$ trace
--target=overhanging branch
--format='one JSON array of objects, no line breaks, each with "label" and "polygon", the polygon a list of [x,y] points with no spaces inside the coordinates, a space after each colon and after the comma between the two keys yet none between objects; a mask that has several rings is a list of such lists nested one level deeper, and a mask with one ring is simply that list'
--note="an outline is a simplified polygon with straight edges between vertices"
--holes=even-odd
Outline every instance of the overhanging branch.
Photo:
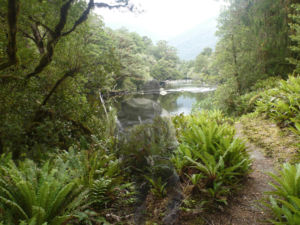
[{"label": "overhanging branch", "polygon": [[48,66],[52,60],[52,57],[54,53],[54,48],[58,41],[61,36],[61,33],[67,21],[67,19],[68,13],[72,3],[75,0],[69,0],[61,7],[60,14],[60,19],[56,26],[53,34],[47,45],[47,51],[41,59],[38,66],[37,66],[33,72],[27,75],[26,74],[26,79],[28,79],[34,76],[35,76],[44,70],[46,66]]},{"label": "overhanging branch", "polygon": [[77,26],[84,22],[87,19],[91,9],[94,7],[94,0],[90,0],[87,8],[82,14],[79,19],[75,22],[72,28],[68,31],[62,34],[62,36],[65,36],[69,34],[75,30]]},{"label": "overhanging branch", "polygon": [[[66,24],[69,8],[70,10],[71,4],[75,1],[73,0],[69,0],[61,7],[60,14],[60,19],[53,32],[51,29],[47,28],[48,31],[51,32],[51,38],[47,44],[47,48],[46,46],[47,51],[46,52],[40,60],[39,64],[32,73],[26,75],[26,79],[30,79],[32,77],[36,76],[44,70],[46,66],[47,66],[51,63],[54,52],[54,49],[56,45],[60,38],[69,34],[74,31],[77,27],[87,19],[90,12],[93,7],[107,8],[111,9],[115,8],[119,8],[126,7],[130,9],[128,10],[133,10],[133,6],[129,6],[128,1],[129,3],[129,0],[119,1],[116,2],[124,2],[124,4],[112,5],[111,5],[104,3],[95,3],[94,0],[89,0],[88,6],[86,10],[81,15],[78,20],[76,20],[74,24],[70,30],[63,33],[64,32],[62,32]],[[46,26],[40,23],[40,25],[44,26],[46,29]],[[37,21],[32,18],[33,21],[37,22],[39,21]]]},{"label": "overhanging branch", "polygon": [[95,7],[102,8],[106,8],[110,9],[121,8],[128,7],[129,3],[128,5],[128,1],[127,0],[124,4],[112,5],[110,5],[106,3],[94,3]]}]

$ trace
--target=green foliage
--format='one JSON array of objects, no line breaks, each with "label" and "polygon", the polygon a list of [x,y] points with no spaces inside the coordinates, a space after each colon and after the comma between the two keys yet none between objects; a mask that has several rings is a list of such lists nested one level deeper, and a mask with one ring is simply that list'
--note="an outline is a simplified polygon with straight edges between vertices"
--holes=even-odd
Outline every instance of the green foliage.
[{"label": "green foliage", "polygon": [[68,221],[72,221],[75,224],[80,223],[89,224],[96,221],[106,222],[103,216],[105,210],[118,210],[131,204],[135,201],[134,197],[135,193],[133,184],[125,180],[126,176],[121,169],[121,165],[114,155],[109,153],[104,150],[92,151],[80,151],[74,147],[64,152],[55,155],[41,167],[29,160],[20,162],[18,166],[9,159],[9,156],[2,155],[1,161],[3,161],[0,171],[0,207],[1,211],[0,218],[8,224],[18,224],[21,220],[29,224],[40,225],[44,223],[61,225]]},{"label": "green foliage", "polygon": [[241,140],[234,138],[235,131],[232,125],[230,125],[231,120],[227,118],[219,111],[205,111],[188,116],[176,116],[173,121],[177,130],[177,134],[180,144],[172,159],[173,162],[182,180],[193,185],[193,192],[200,194],[202,200],[209,200],[209,202],[221,202],[226,203],[226,197],[243,178],[249,171],[251,163],[244,144]]},{"label": "green foliage", "polygon": [[[293,5],[294,1],[269,0],[253,1],[248,1],[232,0],[218,18],[218,29],[217,34],[219,38],[215,51],[211,58],[212,62],[206,63],[202,54],[196,60],[200,61],[204,65],[211,64],[211,74],[219,76],[218,80],[220,84],[217,90],[214,105],[228,114],[235,115],[239,115],[253,111],[255,105],[253,104],[260,93],[255,94],[253,88],[258,81],[271,77],[278,77],[286,79],[288,74],[293,72],[295,65],[297,66],[299,57],[298,45],[299,15],[298,4]],[[288,34],[292,34],[290,40]],[[202,69],[202,65],[198,63]],[[247,104],[251,101],[250,105]]]},{"label": "green foliage", "polygon": [[70,148],[68,152],[61,153],[57,156],[56,163],[69,170],[68,173],[75,177],[77,177],[83,185],[89,188],[87,195],[87,204],[92,206],[100,210],[124,206],[133,202],[134,201],[133,197],[134,193],[133,184],[125,180],[126,176],[121,169],[121,164],[114,154],[112,154],[104,150],[100,150],[102,146],[96,151],[80,151]]},{"label": "green foliage", "polygon": [[168,180],[174,175],[174,170],[170,158],[178,143],[177,142],[173,125],[169,118],[155,117],[153,123],[137,125],[129,129],[119,142],[120,154],[122,154],[124,160],[122,165],[138,186],[142,182],[147,182],[153,195],[160,199],[166,196]]},{"label": "green foliage", "polygon": [[145,177],[151,185],[151,189],[150,190],[154,196],[158,197],[159,198],[164,198],[166,195],[167,192],[166,189],[167,182],[163,183],[162,178],[163,177],[154,178],[150,178],[152,177],[145,176]]},{"label": "green foliage", "polygon": [[[19,64],[9,69],[0,71],[0,134],[1,152],[13,152],[14,158],[18,158],[27,156],[36,159],[45,158],[45,153],[54,151],[58,149],[68,149],[72,144],[80,146],[82,142],[90,142],[91,132],[99,137],[103,136],[102,130],[94,126],[103,123],[103,108],[99,101],[99,88],[103,95],[108,93],[112,88],[115,82],[112,77],[113,73],[118,70],[118,61],[113,51],[113,44],[110,38],[104,31],[102,20],[91,14],[89,20],[79,26],[76,30],[56,41],[50,64],[35,76],[39,77],[25,78],[29,73],[33,71],[47,50],[46,45],[51,38],[45,27],[55,28],[62,4],[59,0],[55,3],[45,1],[38,2],[32,1],[27,1],[21,3],[20,17],[18,28],[18,54],[20,58]],[[71,6],[64,32],[71,28],[76,19],[86,7],[86,1],[77,1]],[[43,38],[42,43],[35,39],[39,35]],[[19,79],[6,79],[5,76],[13,76]],[[7,9],[1,2],[5,14]],[[8,22],[3,17],[2,24]],[[1,30],[0,35],[5,34],[5,30]]]},{"label": "green foliage", "polygon": [[287,19],[290,7],[288,2],[283,2],[279,0],[269,0],[245,2],[236,0],[231,2],[230,6],[223,13],[219,19],[219,29],[218,33],[221,39],[217,47],[218,57],[221,67],[222,73],[225,72],[224,75],[236,78],[238,91],[242,92],[252,86],[257,80],[267,76],[277,76],[286,77],[287,74],[292,71],[292,66],[284,62],[286,57],[290,55],[288,47],[289,44],[288,33],[289,28]]},{"label": "green foliage", "polygon": [[117,82],[117,87],[124,90],[135,91],[140,88],[145,82],[154,78],[158,80],[175,79],[179,77],[179,71],[177,67],[178,57],[174,48],[170,46],[169,47],[165,41],[159,41],[155,46],[148,37],[142,37],[136,33],[130,32],[125,29],[121,29],[114,31],[109,31],[116,47],[116,54],[120,62],[121,68],[115,75],[115,79]]},{"label": "green foliage", "polygon": [[293,30],[292,35],[290,35],[291,41],[292,39],[292,44],[290,47],[294,54],[293,53],[293,57],[291,57],[287,60],[294,65],[295,65],[295,73],[298,74],[300,73],[300,62],[299,60],[300,48],[300,5],[299,3],[297,4],[292,4],[291,7],[292,11],[290,15],[289,15],[292,20],[292,23],[289,24],[291,28],[292,32]]},{"label": "green foliage", "polygon": [[5,220],[7,224],[15,224],[24,221],[29,224],[41,225],[47,223],[47,224],[60,225],[71,219],[76,214],[76,210],[81,205],[86,193],[84,189],[80,184],[79,179],[74,179],[70,176],[65,168],[55,168],[51,167],[50,163],[46,162],[43,167],[39,168],[31,160],[26,160],[17,167],[12,161],[8,162],[7,165],[1,166],[0,191],[1,211],[4,213],[0,216]]},{"label": "green foliage", "polygon": [[273,191],[266,193],[270,196],[265,200],[264,205],[271,209],[272,214],[275,219],[270,221],[274,224],[283,224],[294,225],[299,224],[300,220],[300,198],[299,200],[300,192],[300,164],[292,165],[287,163],[282,166],[282,170],[277,175],[270,173],[269,176],[271,176],[276,183],[269,183],[274,189]]},{"label": "green foliage", "polygon": [[172,124],[170,120],[166,118],[156,117],[153,122],[154,123],[137,125],[130,129],[127,135],[121,139],[119,145],[120,149],[120,153],[124,155],[126,159],[125,164],[130,166],[134,170],[140,170],[145,172],[145,174],[151,170],[160,169],[160,165],[162,165],[169,160],[164,159],[169,156],[176,147],[177,143],[175,136],[174,130]]},{"label": "green foliage", "polygon": [[261,96],[264,91],[278,86],[280,79],[277,77],[270,77],[268,78],[263,80],[259,80],[256,84],[252,86],[249,92],[242,95],[237,95],[234,100],[234,104],[235,106],[234,111],[236,115],[241,115],[249,113],[254,112],[256,108],[256,102]]},{"label": "green foliage", "polygon": [[299,96],[300,88],[300,77],[292,77],[291,75],[287,81],[281,80],[279,87],[268,90],[266,92],[262,93],[261,97],[257,102],[257,109],[256,107],[257,112],[266,114],[266,116],[270,118],[275,120],[280,126],[291,126],[295,127],[295,123],[296,124],[300,122],[300,94]]},{"label": "green foliage", "polygon": [[256,108],[256,102],[260,99],[264,92],[272,88],[276,88],[280,83],[281,79],[277,77],[271,77],[263,80],[259,80],[256,84],[252,86],[248,92],[242,95],[238,94],[234,88],[234,84],[228,80],[225,84],[219,85],[216,91],[211,94],[206,98],[204,100],[200,101],[195,105],[194,110],[200,109],[209,109],[207,110],[215,109],[219,109],[226,113],[226,114],[238,116],[249,113],[254,112]]}]

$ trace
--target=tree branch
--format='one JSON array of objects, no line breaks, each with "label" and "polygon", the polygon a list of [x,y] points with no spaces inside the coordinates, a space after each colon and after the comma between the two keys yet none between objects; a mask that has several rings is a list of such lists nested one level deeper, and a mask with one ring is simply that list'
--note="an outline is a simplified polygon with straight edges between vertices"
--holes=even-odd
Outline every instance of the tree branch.
[{"label": "tree branch", "polygon": [[[74,24],[72,28],[68,31],[63,33],[62,32],[66,24],[69,8],[70,10],[71,4],[75,1],[73,0],[69,0],[61,7],[60,14],[60,19],[54,30],[48,29],[46,29],[52,32],[51,36],[52,36],[50,41],[48,42],[47,47],[47,51],[40,60],[39,64],[32,73],[26,75],[26,79],[30,79],[30,78],[35,76],[42,72],[45,68],[47,66],[51,63],[54,52],[54,49],[56,45],[60,38],[69,34],[74,31],[77,27],[79,25],[85,21],[88,17],[89,14],[91,10],[94,6],[99,7],[112,9],[115,8],[128,7],[128,4],[129,0],[119,1],[117,2],[124,2],[124,4],[115,5],[111,5],[104,3],[94,3],[94,0],[89,0],[89,3],[87,8],[82,14],[79,18]],[[128,9],[132,10],[133,6]],[[45,25],[41,24],[42,26],[46,27]]]},{"label": "tree branch", "polygon": [[68,31],[62,34],[62,36],[65,36],[69,34],[75,30],[77,26],[84,22],[87,19],[91,9],[94,7],[94,0],[90,0],[87,8],[82,14],[79,19],[75,22],[72,28]]},{"label": "tree branch", "polygon": [[54,31],[46,25],[36,19],[31,16],[28,17],[28,18],[37,25],[39,25],[45,28],[45,30],[47,30],[52,36],[54,33]]},{"label": "tree branch", "polygon": [[76,67],[75,69],[70,70],[65,73],[55,84],[51,90],[45,98],[42,103],[41,106],[45,106],[50,98],[54,93],[59,86],[63,81],[69,77],[73,76],[79,71]]},{"label": "tree branch", "polygon": [[35,42],[35,39],[23,30],[21,29],[18,30],[23,34],[23,36]]},{"label": "tree branch", "polygon": [[45,52],[43,38],[42,38],[39,30],[38,25],[37,23],[31,25],[31,29],[34,36],[34,41],[37,46],[40,53],[42,56]]},{"label": "tree branch", "polygon": [[18,63],[17,54],[17,42],[16,38],[17,30],[17,22],[19,11],[19,0],[9,0],[8,3],[8,15],[7,13],[8,19],[8,24],[9,28],[8,37],[8,43],[7,50],[8,58],[8,62],[7,62],[0,64],[0,70],[6,69],[7,68]]},{"label": "tree branch", "polygon": [[44,70],[46,66],[48,66],[52,60],[52,57],[54,53],[54,48],[58,41],[61,36],[61,33],[67,21],[68,12],[70,8],[72,3],[75,0],[69,0],[61,7],[60,14],[60,19],[58,23],[55,28],[54,33],[53,31],[52,37],[49,41],[47,45],[47,51],[41,59],[38,66],[37,66],[33,72],[26,75],[26,79],[30,79],[31,77],[35,76]]},{"label": "tree branch", "polygon": [[106,8],[111,9],[120,8],[127,7],[129,5],[129,1],[127,0],[124,4],[112,5],[110,5],[106,3],[94,3],[95,7],[102,8]]}]

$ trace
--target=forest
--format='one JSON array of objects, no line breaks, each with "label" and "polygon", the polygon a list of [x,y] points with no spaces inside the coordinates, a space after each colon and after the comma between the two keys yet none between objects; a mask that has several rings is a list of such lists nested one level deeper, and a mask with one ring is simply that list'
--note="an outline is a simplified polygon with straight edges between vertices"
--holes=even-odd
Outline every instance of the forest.
[{"label": "forest", "polygon": [[[95,9],[124,10],[134,13],[143,13],[128,0],[116,0],[107,3],[90,0],[1,0],[0,5],[0,225],[27,225],[158,224],[273,224],[300,224],[300,5],[297,0],[226,0],[227,4],[218,18],[218,42],[215,49],[204,48],[194,60],[184,61],[179,58],[176,49],[163,40],[154,42],[149,38],[123,28],[115,30],[105,26],[105,22]],[[167,117],[155,116],[150,123],[140,123],[120,132],[118,124],[118,110],[115,106],[116,96],[139,91],[148,83],[188,79],[217,88],[206,97],[196,102],[190,115],[180,114]],[[243,192],[251,193],[250,185],[263,180],[266,182],[263,190],[258,190],[259,195],[245,203],[259,209],[241,213]],[[263,161],[257,161],[249,142],[261,150]],[[264,166],[263,172],[257,172],[258,166]]]}]

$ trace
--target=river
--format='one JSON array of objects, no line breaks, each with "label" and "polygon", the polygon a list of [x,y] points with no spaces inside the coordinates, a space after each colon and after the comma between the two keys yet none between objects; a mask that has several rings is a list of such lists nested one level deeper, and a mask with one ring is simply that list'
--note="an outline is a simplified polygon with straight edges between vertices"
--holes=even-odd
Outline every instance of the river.
[{"label": "river", "polygon": [[201,84],[194,82],[175,82],[173,83],[167,84],[165,88],[160,92],[159,101],[162,107],[163,108],[168,111],[171,115],[175,115],[183,113],[186,114],[190,114],[195,103],[199,102],[207,97],[209,92],[210,92],[216,89],[212,87],[205,87]]},{"label": "river", "polygon": [[186,115],[190,114],[194,105],[201,100],[205,99],[209,94],[216,89],[214,87],[202,86],[204,85],[195,82],[187,81],[177,81],[168,83],[167,82],[165,86],[154,93],[150,91],[150,92],[132,94],[123,96],[116,105],[118,112],[118,117],[122,125],[126,127],[143,122],[150,121],[157,115],[177,115],[182,113]]}]

